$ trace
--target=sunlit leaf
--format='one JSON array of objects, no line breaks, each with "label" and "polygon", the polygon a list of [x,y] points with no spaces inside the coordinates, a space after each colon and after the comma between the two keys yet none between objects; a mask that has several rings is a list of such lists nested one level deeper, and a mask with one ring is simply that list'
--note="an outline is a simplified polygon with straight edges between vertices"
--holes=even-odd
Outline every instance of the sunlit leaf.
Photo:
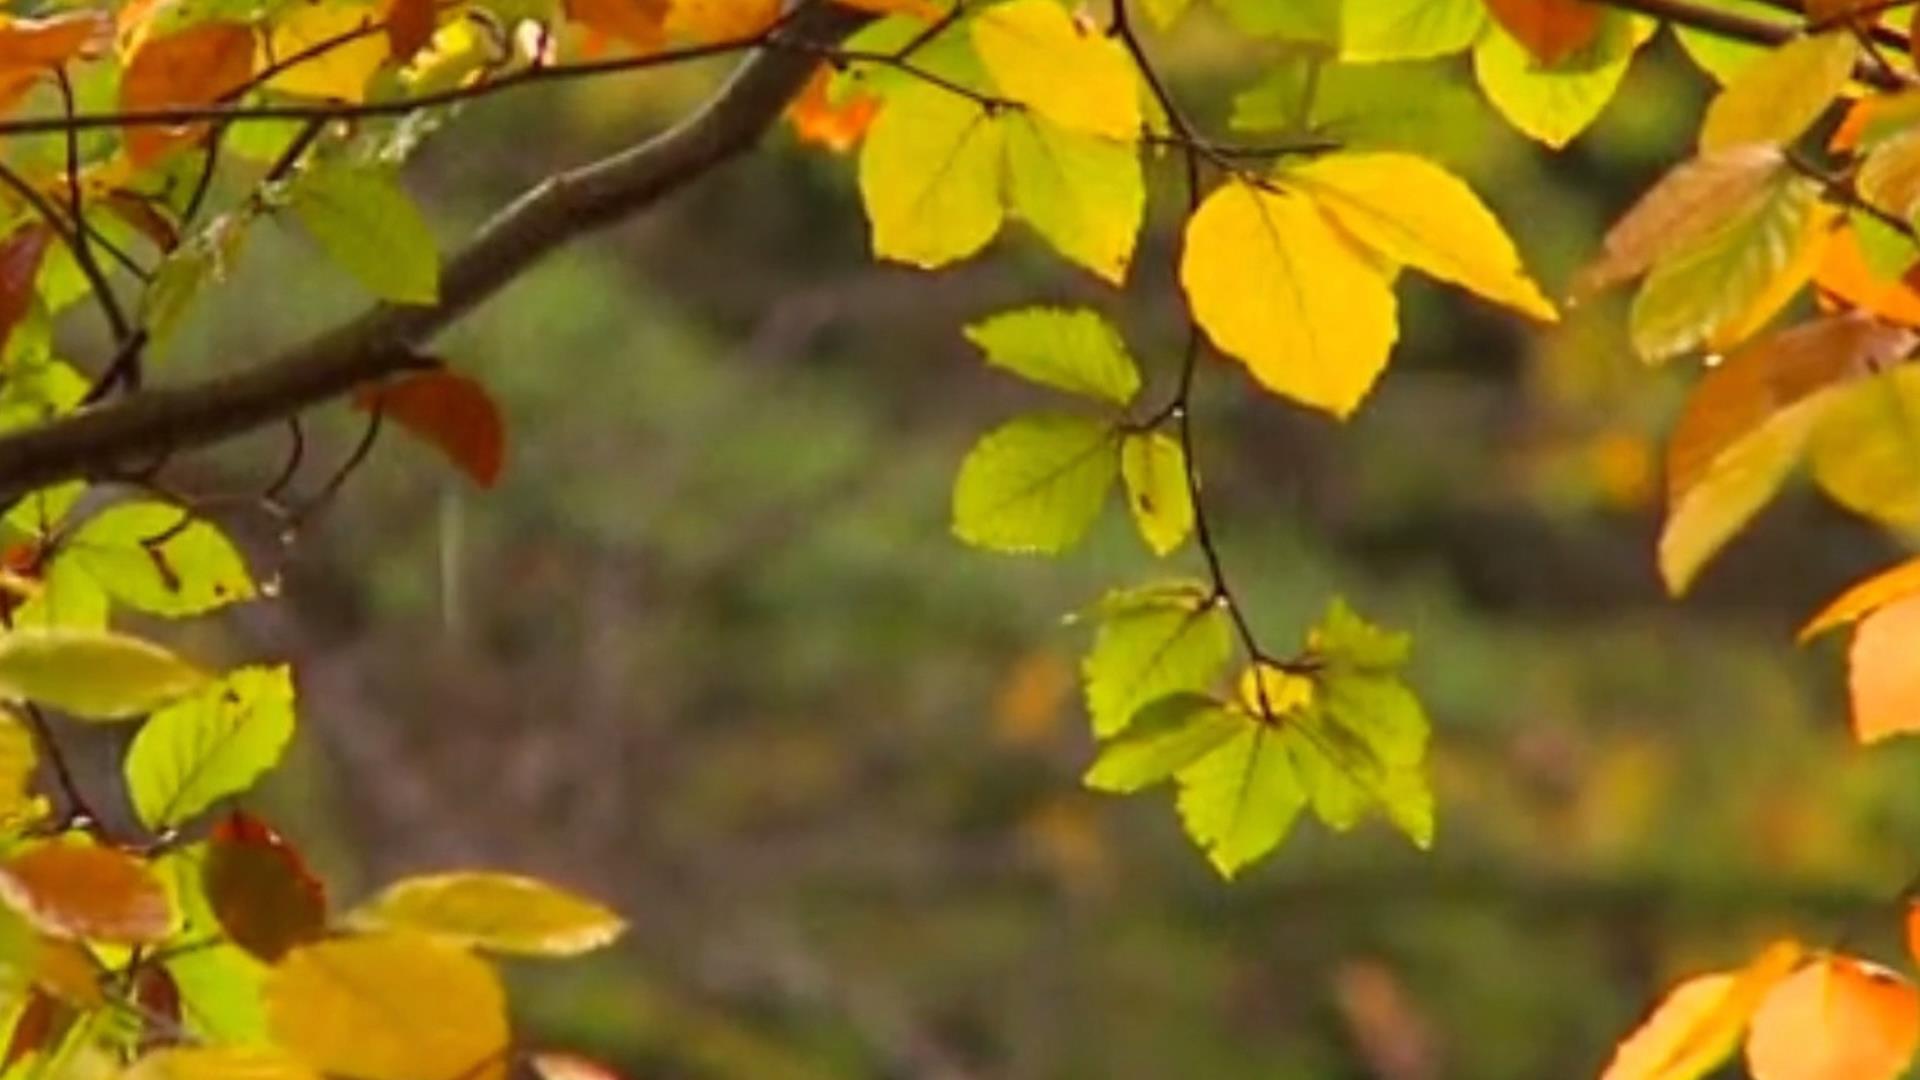
[{"label": "sunlit leaf", "polygon": [[669,0],[669,13],[665,22],[669,32],[697,42],[718,42],[748,39],[763,32],[778,19],[781,9],[780,0]]},{"label": "sunlit leaf", "polygon": [[465,946],[518,955],[543,956],[574,956],[604,947],[624,932],[625,922],[602,905],[546,882],[514,875],[482,872],[460,872],[407,878],[394,883],[348,916],[349,923],[369,928],[419,932]]},{"label": "sunlit leaf", "polygon": [[1008,0],[985,9],[972,23],[972,38],[981,61],[1001,93],[1065,129],[1122,140],[1136,139],[1143,124],[1134,66],[1123,45],[1092,24],[1079,21],[1058,0]]},{"label": "sunlit leaf", "polygon": [[115,720],[146,712],[199,688],[207,679],[206,674],[161,647],[140,639],[115,633],[74,630],[17,630],[0,635],[0,696],[46,704],[85,719]]},{"label": "sunlit leaf", "polygon": [[1554,321],[1557,312],[1525,272],[1518,253],[1502,225],[1463,181],[1423,158],[1408,153],[1331,153],[1285,173],[1288,181],[1302,186],[1334,221],[1390,262],[1405,264],[1541,320]]},{"label": "sunlit leaf", "polygon": [[1096,735],[1106,739],[1124,731],[1140,709],[1155,700],[1182,691],[1206,691],[1223,669],[1233,646],[1228,616],[1203,587],[1176,583],[1111,593],[1102,604],[1105,610],[1092,647],[1082,663],[1086,699]]},{"label": "sunlit leaf", "polygon": [[1128,506],[1143,538],[1156,554],[1165,555],[1177,550],[1194,528],[1195,512],[1188,481],[1185,451],[1177,439],[1162,432],[1129,432],[1121,442],[1121,473],[1126,489]]},{"label": "sunlit leaf", "polygon": [[1486,0],[1488,9],[1501,26],[1527,49],[1540,63],[1552,66],[1591,46],[1601,31],[1605,9],[1602,5],[1584,0]]},{"label": "sunlit leaf", "polygon": [[1836,627],[1852,622],[1890,603],[1920,591],[1920,557],[1903,563],[1856,584],[1837,597],[1805,624],[1799,633],[1800,641],[1805,642]]},{"label": "sunlit leaf", "polygon": [[1886,970],[1844,956],[1830,956],[1812,962],[1771,988],[1754,1016],[1746,1046],[1746,1061],[1755,1080],[1889,1080],[1904,1074],[1920,1039],[1920,997],[1906,980]]},{"label": "sunlit leaf", "polygon": [[509,1040],[503,995],[496,973],[483,961],[462,950],[417,934],[381,934],[320,942],[294,949],[272,970],[265,993],[275,1041],[315,1070],[370,1080],[504,1080]]},{"label": "sunlit leaf", "polygon": [[240,555],[219,528],[181,508],[157,502],[139,501],[115,505],[88,519],[68,541],[67,554],[118,600],[137,609],[164,616],[179,617],[201,613],[255,596],[255,585]]},{"label": "sunlit leaf", "polygon": [[975,254],[997,234],[1005,217],[1000,193],[1005,127],[978,104],[933,85],[913,84],[890,94],[863,145],[859,165],[859,183],[871,228],[875,256],[929,269]]},{"label": "sunlit leaf", "polygon": [[1006,187],[1010,210],[1029,224],[1063,255],[1115,285],[1125,282],[1144,215],[1146,196],[1138,150],[1132,144],[1060,127],[1042,118],[1017,114],[1005,117]]},{"label": "sunlit leaf", "polygon": [[272,56],[282,58],[305,57],[276,74],[267,85],[286,94],[357,103],[365,99],[369,82],[391,55],[391,44],[373,5],[341,0],[325,0],[291,6],[273,22],[270,45]]},{"label": "sunlit leaf", "polygon": [[1257,380],[1273,391],[1344,418],[1355,410],[1384,368],[1398,329],[1390,273],[1334,229],[1306,195],[1230,180],[1210,195],[1187,224],[1181,278],[1195,318],[1223,351],[1244,362]]},{"label": "sunlit leaf", "polygon": [[1785,157],[1776,146],[1760,144],[1739,146],[1688,159],[1667,173],[1609,230],[1603,242],[1603,254],[1581,272],[1575,291],[1587,296],[1641,274],[1667,254],[1693,246],[1733,220],[1753,211],[1772,189],[1786,168]]},{"label": "sunlit leaf", "polygon": [[1659,569],[1669,592],[1677,596],[1689,587],[1701,569],[1778,491],[1799,460],[1811,429],[1831,397],[1816,394],[1770,414],[1766,420],[1723,448],[1680,496],[1671,499],[1658,543]]},{"label": "sunlit leaf", "polygon": [[1093,418],[1061,414],[1043,414],[1018,418],[985,435],[966,456],[954,486],[952,504],[952,526],[956,536],[970,545],[1004,552],[1053,554],[1076,545],[1097,517],[1119,472],[1119,436],[1109,423]]},{"label": "sunlit leaf", "polygon": [[141,729],[126,754],[123,766],[132,802],[142,822],[155,830],[182,824],[223,797],[243,792],[278,761],[294,729],[293,692],[289,668],[248,667],[235,670],[193,696],[155,712]]},{"label": "sunlit leaf", "polygon": [[281,1051],[262,1047],[214,1046],[210,1047],[175,1047],[159,1050],[142,1058],[120,1076],[120,1080],[321,1080],[318,1073]]},{"label": "sunlit leaf", "polygon": [[1920,652],[1920,597],[1908,594],[1876,608],[1859,622],[1848,651],[1848,682],[1853,730],[1858,743],[1871,744],[1893,736],[1920,732],[1920,665],[1914,664],[1914,656]]},{"label": "sunlit leaf", "polygon": [[1831,103],[1850,77],[1859,48],[1851,32],[1836,31],[1787,42],[1759,61],[1744,68],[1710,104],[1700,130],[1700,146],[1703,151],[1714,151],[1750,143],[1778,144],[1796,139]]},{"label": "sunlit leaf", "polygon": [[1482,36],[1473,53],[1475,77],[1487,98],[1509,123],[1529,137],[1556,149],[1566,145],[1593,123],[1616,93],[1637,46],[1635,23],[1623,13],[1611,11],[1604,14],[1600,31],[1590,44],[1556,63],[1542,66],[1521,42],[1497,25]]},{"label": "sunlit leaf", "polygon": [[[122,111],[135,112],[210,105],[247,84],[253,73],[255,46],[253,31],[243,23],[211,20],[167,35],[148,38],[127,61],[120,81],[119,102]],[[206,130],[205,123],[181,126],[132,125],[126,128],[127,150],[136,165],[147,165],[173,146],[197,141]]]},{"label": "sunlit leaf", "polygon": [[1121,336],[1102,316],[1092,310],[1035,307],[1002,313],[966,327],[967,339],[982,350],[988,363],[1034,382],[1123,407],[1131,402],[1140,388],[1140,373]]},{"label": "sunlit leaf", "polygon": [[1857,381],[1837,394],[1810,435],[1808,453],[1813,476],[1825,492],[1846,507],[1876,520],[1896,524],[1920,524],[1920,368],[1901,366],[1871,378]]},{"label": "sunlit leaf", "polygon": [[1124,733],[1106,743],[1082,780],[1089,788],[1116,793],[1130,793],[1158,783],[1215,750],[1252,723],[1253,718],[1237,710],[1222,707],[1218,701],[1201,694],[1185,693],[1164,698],[1140,711]]},{"label": "sunlit leaf", "polygon": [[377,297],[402,303],[429,304],[439,298],[439,260],[432,231],[417,207],[386,168],[342,165],[319,167],[303,174],[288,195],[291,211],[327,254]]},{"label": "sunlit leaf", "polygon": [[1284,837],[1308,799],[1280,737],[1279,727],[1255,721],[1246,723],[1227,742],[1179,772],[1178,810],[1185,828],[1223,877],[1232,878],[1245,866],[1274,848]]}]

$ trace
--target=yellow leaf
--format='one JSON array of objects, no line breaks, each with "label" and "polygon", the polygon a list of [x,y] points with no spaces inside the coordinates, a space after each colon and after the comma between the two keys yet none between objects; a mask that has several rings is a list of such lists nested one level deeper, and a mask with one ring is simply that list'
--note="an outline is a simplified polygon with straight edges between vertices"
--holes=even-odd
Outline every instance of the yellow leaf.
[{"label": "yellow leaf", "polygon": [[[358,103],[365,100],[368,82],[390,55],[390,41],[386,34],[378,31],[379,17],[372,5],[344,3],[338,4],[303,4],[290,7],[274,25],[270,40],[269,59],[283,61],[312,51],[312,56],[293,64],[270,80],[267,86],[284,93]],[[348,40],[342,39],[363,29],[370,31]]]},{"label": "yellow leaf", "polygon": [[463,950],[415,934],[381,934],[330,940],[294,949],[270,972],[264,994],[274,1041],[317,1071],[352,1076],[360,1080],[504,1080],[509,1040],[503,991],[492,967]]},{"label": "yellow leaf", "polygon": [[763,32],[779,18],[781,0],[673,0],[666,24],[670,32],[697,42],[708,43],[749,39]]},{"label": "yellow leaf", "polygon": [[1557,320],[1555,309],[1524,271],[1519,254],[1501,224],[1464,182],[1432,162],[1406,152],[1333,153],[1285,173],[1285,180],[1305,188],[1325,212],[1360,241],[1391,261],[1406,264],[1545,322]]},{"label": "yellow leaf", "polygon": [[931,269],[976,253],[996,235],[1004,219],[1000,182],[1004,131],[1000,123],[978,104],[935,86],[911,84],[890,95],[863,143],[858,180],[872,228],[872,245],[877,256]]},{"label": "yellow leaf", "polygon": [[626,929],[619,916],[597,903],[535,879],[497,873],[467,872],[413,877],[396,882],[348,917],[356,925],[424,933],[463,945],[525,955],[572,956],[608,945]]},{"label": "yellow leaf", "polygon": [[1124,437],[1121,447],[1121,472],[1126,487],[1129,507],[1141,535],[1156,554],[1164,556],[1178,548],[1192,530],[1195,515],[1186,476],[1186,457],[1179,441],[1161,432],[1133,432]]},{"label": "yellow leaf", "polygon": [[1799,460],[1809,433],[1831,399],[1831,391],[1818,392],[1769,415],[1766,420],[1727,444],[1707,465],[1697,480],[1670,503],[1658,544],[1659,568],[1670,594],[1679,595],[1687,589],[1701,568],[1774,496]]},{"label": "yellow leaf", "polygon": [[1700,976],[1686,981],[1670,992],[1644,1024],[1620,1044],[1601,1080],[1693,1080],[1709,1071],[1734,1050],[1741,1032],[1769,989],[1791,971],[1803,952],[1797,943],[1786,941],[1773,944],[1741,971]]},{"label": "yellow leaf", "polygon": [[1134,66],[1124,47],[1094,27],[1080,22],[1055,0],[1012,0],[988,9],[973,22],[972,38],[979,57],[1002,94],[1065,128],[1111,138],[1132,140],[1138,137],[1143,121]]},{"label": "yellow leaf", "polygon": [[1808,453],[1811,472],[1823,490],[1836,501],[1862,515],[1896,526],[1920,525],[1920,367],[1901,365],[1872,378],[1856,381],[1839,393],[1809,437]]},{"label": "yellow leaf", "polygon": [[1219,348],[1245,363],[1257,380],[1273,391],[1344,418],[1352,413],[1385,368],[1398,329],[1390,273],[1340,235],[1304,195],[1261,187],[1235,179],[1212,193],[1187,224],[1181,276],[1194,316]]},{"label": "yellow leaf", "polygon": [[207,1047],[176,1047],[163,1049],[142,1058],[120,1076],[120,1080],[320,1080],[319,1074],[281,1052],[266,1048],[239,1046],[211,1046]]},{"label": "yellow leaf", "polygon": [[1125,282],[1143,217],[1146,200],[1141,164],[1135,145],[1064,129],[1033,115],[1011,115],[1005,118],[1007,196],[1013,212],[1046,238],[1056,250],[1116,286]]},{"label": "yellow leaf", "polygon": [[1699,146],[1704,153],[1750,143],[1780,144],[1797,138],[1841,92],[1851,74],[1858,49],[1852,33],[1842,30],[1788,42],[1742,70],[1711,103],[1701,126]]},{"label": "yellow leaf", "polygon": [[1803,643],[1831,629],[1856,620],[1895,601],[1920,591],[1920,557],[1908,561],[1856,584],[1831,602],[1801,629],[1798,639]]}]

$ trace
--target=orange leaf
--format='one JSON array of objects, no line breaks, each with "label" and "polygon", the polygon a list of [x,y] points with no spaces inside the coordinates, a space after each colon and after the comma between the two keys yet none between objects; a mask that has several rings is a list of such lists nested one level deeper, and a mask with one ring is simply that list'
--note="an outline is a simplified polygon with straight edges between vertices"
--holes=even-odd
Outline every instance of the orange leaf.
[{"label": "orange leaf", "polygon": [[1835,627],[1855,621],[1877,609],[1904,597],[1920,591],[1920,558],[1916,558],[1856,584],[1831,602],[1802,628],[1798,636],[1803,643]]},{"label": "orange leaf", "polygon": [[1857,314],[1822,318],[1755,340],[1709,371],[1691,393],[1670,440],[1667,458],[1669,499],[1676,502],[1703,477],[1719,455],[1774,414],[1833,384],[1870,373],[1876,366],[1898,358],[1915,345],[1915,334]]},{"label": "orange leaf", "polygon": [[1601,1080],[1691,1080],[1712,1068],[1734,1050],[1740,1034],[1768,991],[1791,971],[1802,955],[1800,945],[1789,940],[1772,944],[1741,971],[1700,976],[1685,981],[1669,993],[1640,1027],[1621,1043]]},{"label": "orange leaf", "polygon": [[81,11],[39,19],[0,19],[0,68],[39,70],[54,67],[95,51],[111,40],[112,22],[104,13]]},{"label": "orange leaf", "polygon": [[605,37],[623,41],[638,52],[647,52],[657,49],[663,42],[665,35],[664,25],[671,0],[563,0],[563,9],[568,19]]},{"label": "orange leaf", "polygon": [[1898,734],[1920,732],[1920,664],[1914,661],[1920,654],[1920,595],[1909,594],[1874,611],[1858,624],[1849,651],[1849,689],[1855,736],[1861,744],[1870,744]]},{"label": "orange leaf", "polygon": [[1920,996],[1910,983],[1889,971],[1849,957],[1833,956],[1814,961],[1772,988],[1755,1014],[1746,1046],[1747,1062],[1755,1080],[1890,1080],[1903,1074],[1920,1040]]},{"label": "orange leaf", "polygon": [[[1877,25],[1884,11],[1885,0],[1806,0],[1805,9],[1810,23],[1823,27],[1830,27],[1849,22],[1865,26]],[[1870,12],[1867,18],[1849,18],[1858,12]]]},{"label": "orange leaf", "polygon": [[502,467],[505,443],[504,422],[493,400],[479,382],[441,368],[365,387],[355,394],[354,405],[363,410],[378,411],[442,450],[459,467],[483,488],[495,485]]},{"label": "orange leaf", "polygon": [[835,104],[828,93],[833,77],[833,68],[824,64],[819,67],[789,108],[787,115],[799,140],[824,147],[836,153],[846,153],[858,144],[877,113],[880,103],[877,97],[859,92],[843,103]]},{"label": "orange leaf", "polygon": [[1920,964],[1920,899],[1909,899],[1905,922],[1905,933],[1910,956],[1914,959],[1916,964]]},{"label": "orange leaf", "polygon": [[296,850],[259,819],[237,811],[219,823],[212,832],[203,873],[203,885],[215,917],[235,945],[260,959],[273,963],[294,946],[318,939],[324,932],[328,905],[322,883],[311,873]]},{"label": "orange leaf", "polygon": [[0,245],[0,351],[4,351],[5,344],[13,329],[31,308],[35,293],[35,284],[45,251],[52,237],[52,231],[40,222],[23,225],[12,232]]},{"label": "orange leaf", "polygon": [[668,29],[677,35],[702,43],[714,43],[751,38],[765,30],[778,19],[781,7],[780,0],[671,0],[671,12],[667,20]]},{"label": "orange leaf", "polygon": [[1914,270],[1898,280],[1877,277],[1867,262],[1856,235],[1850,228],[1839,228],[1829,235],[1814,273],[1815,286],[1826,296],[1893,322],[1920,328],[1920,292],[1914,288],[1920,277]]},{"label": "orange leaf", "polygon": [[937,21],[945,15],[945,9],[933,0],[836,0],[840,5],[882,16],[897,14],[907,14],[929,22]]},{"label": "orange leaf", "polygon": [[56,937],[134,944],[156,941],[170,932],[172,917],[167,891],[142,861],[117,850],[55,842],[33,847],[0,865],[0,895],[43,931]]},{"label": "orange leaf", "polygon": [[386,31],[393,60],[404,64],[432,38],[436,28],[436,0],[390,0],[386,9]]},{"label": "orange leaf", "polygon": [[1601,29],[1604,7],[1586,0],[1487,0],[1487,6],[1495,19],[1537,59],[1544,65],[1554,65],[1592,44]]},{"label": "orange leaf", "polygon": [[73,1010],[46,992],[36,988],[29,993],[26,1003],[17,1016],[4,1053],[0,1058],[0,1071],[7,1071],[31,1055],[57,1043],[78,1016]]},{"label": "orange leaf", "polygon": [[[253,32],[245,25],[237,22],[209,22],[144,42],[126,64],[120,87],[120,106],[124,112],[209,106],[244,87],[252,76],[255,53]],[[145,165],[176,145],[195,141],[206,131],[206,123],[170,127],[143,125],[127,127],[127,150],[136,165]]]}]

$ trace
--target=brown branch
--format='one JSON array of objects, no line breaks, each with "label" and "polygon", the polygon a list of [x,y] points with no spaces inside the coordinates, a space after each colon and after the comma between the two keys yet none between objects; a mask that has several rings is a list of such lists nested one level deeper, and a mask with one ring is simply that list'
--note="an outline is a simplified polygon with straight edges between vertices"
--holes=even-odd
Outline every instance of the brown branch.
[{"label": "brown branch", "polygon": [[[440,300],[429,306],[380,305],[257,367],[179,387],[157,388],[0,439],[0,501],[62,479],[107,473],[130,460],[152,459],[247,432],[340,395],[357,385],[418,364],[413,349],[566,242],[655,204],[755,144],[809,77],[817,61],[801,50],[770,49],[756,53],[700,112],[655,138],[591,164],[551,176],[498,214],[443,269]],[[837,42],[866,18],[836,5],[815,4],[798,14],[783,31],[798,42]]]},{"label": "brown branch", "polygon": [[[1731,40],[1763,45],[1779,45],[1800,36],[1805,27],[1776,22],[1703,6],[1686,0],[1597,0],[1605,6],[1650,16],[1681,26],[1701,31]],[[1865,59],[1855,67],[1855,78],[1863,83],[1882,89],[1895,90],[1911,88],[1913,81],[1897,72],[1887,71]],[[1889,41],[1876,32],[1873,40],[1904,48],[1907,40],[1895,32]]]}]

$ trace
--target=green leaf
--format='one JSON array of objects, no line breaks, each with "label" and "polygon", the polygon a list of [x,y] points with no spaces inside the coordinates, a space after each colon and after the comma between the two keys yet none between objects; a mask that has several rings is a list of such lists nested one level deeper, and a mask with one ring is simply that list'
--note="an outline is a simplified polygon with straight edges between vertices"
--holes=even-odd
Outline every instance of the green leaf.
[{"label": "green leaf", "polygon": [[52,630],[61,629],[91,631],[104,630],[109,622],[110,604],[104,589],[69,553],[57,554],[45,569],[36,592],[13,612],[12,623],[16,630]]},{"label": "green leaf", "polygon": [[158,831],[185,823],[221,798],[241,793],[277,763],[294,731],[293,690],[289,668],[282,666],[239,668],[193,696],[154,713],[136,736],[122,763],[132,801],[141,822]]},{"label": "green leaf", "polygon": [[981,439],[963,461],[953,494],[953,528],[956,536],[972,546],[1011,553],[1058,553],[1071,547],[1082,538],[1099,513],[1118,472],[1118,435],[1106,421],[1071,415],[1043,414],[1014,419]]},{"label": "green leaf", "polygon": [[[1696,64],[1719,82],[1726,83],[1747,66],[1768,54],[1768,47],[1730,38],[1717,33],[1674,24],[1673,28],[1682,47]],[[1769,0],[1694,0],[1699,6],[1769,23],[1779,28],[1784,36],[1797,31],[1800,20],[1793,11],[1784,11]]]},{"label": "green leaf", "polygon": [[1521,44],[1495,22],[1483,35],[1473,53],[1475,75],[1488,100],[1519,132],[1557,149],[1568,144],[1598,117],[1620,86],[1637,45],[1639,30],[1632,17],[1610,11],[1593,45],[1556,65],[1542,66]]},{"label": "green leaf", "polygon": [[1856,512],[1892,526],[1911,527],[1920,524],[1920,368],[1903,365],[1839,390],[1810,432],[1808,450],[1812,474],[1823,489],[1838,502]]},{"label": "green leaf", "polygon": [[1118,331],[1093,310],[1034,307],[999,314],[968,326],[964,334],[984,353],[988,363],[1036,383],[1124,407],[1130,403],[1140,388],[1140,374]]},{"label": "green leaf", "polygon": [[1240,869],[1279,845],[1308,800],[1277,727],[1249,721],[1226,743],[1179,772],[1178,810],[1184,827],[1222,877],[1233,878]]},{"label": "green leaf", "polygon": [[138,610],[169,617],[190,616],[254,597],[256,588],[241,556],[217,526],[181,508],[157,502],[132,502],[113,506],[87,520],[71,538],[69,554],[114,597]]},{"label": "green leaf", "polygon": [[1023,112],[1005,116],[1006,182],[1011,211],[1028,223],[1064,256],[1116,286],[1125,282],[1144,215],[1146,195],[1138,149],[1132,144],[1067,129]]},{"label": "green leaf", "polygon": [[1706,344],[1721,329],[1741,319],[1757,301],[1777,288],[1781,275],[1797,267],[1808,274],[1813,268],[1802,257],[1818,238],[1820,187],[1802,176],[1781,176],[1768,195],[1706,235],[1662,257],[1647,276],[1632,305],[1629,320],[1634,349],[1649,361],[1663,360]]},{"label": "green leaf", "polygon": [[105,631],[22,629],[0,635],[0,696],[45,704],[87,720],[116,720],[144,713],[200,688],[208,676],[161,647],[138,638]]},{"label": "green leaf", "polygon": [[527,877],[487,872],[463,872],[407,878],[396,882],[348,916],[348,922],[359,927],[423,933],[467,947],[528,956],[575,956],[604,947],[625,931],[625,921],[604,906],[553,885]]},{"label": "green leaf", "polygon": [[1179,440],[1160,432],[1130,432],[1121,444],[1121,472],[1126,488],[1128,505],[1142,537],[1156,554],[1164,556],[1180,547],[1194,527],[1195,513],[1186,473],[1186,457]]},{"label": "green leaf", "polygon": [[1252,718],[1202,694],[1180,693],[1158,701],[1141,710],[1126,733],[1104,744],[1096,761],[1082,779],[1089,788],[1114,793],[1131,793],[1158,783],[1215,750],[1252,722]]},{"label": "green leaf", "polygon": [[188,1031],[209,1042],[261,1045],[269,1041],[266,1007],[261,995],[269,968],[263,963],[234,945],[220,943],[205,948],[184,950],[164,961],[180,993],[182,1020]]},{"label": "green leaf", "polygon": [[1102,618],[1091,649],[1082,663],[1084,690],[1095,733],[1104,740],[1125,731],[1137,712],[1149,703],[1177,692],[1204,692],[1218,678],[1232,651],[1232,632],[1228,616],[1203,585],[1180,583],[1164,583],[1110,594],[1102,603]]},{"label": "green leaf", "polygon": [[939,86],[923,84],[902,87],[890,95],[865,138],[859,163],[859,184],[872,231],[872,246],[876,256],[930,269],[976,254],[996,235],[1002,224],[1001,177],[1005,127],[978,104]]},{"label": "green leaf", "polygon": [[1342,59],[1361,62],[1420,59],[1450,55],[1469,48],[1487,24],[1487,13],[1482,0],[1344,0],[1339,46]]},{"label": "green leaf", "polygon": [[1779,144],[1795,140],[1826,110],[1850,79],[1859,48],[1851,32],[1842,29],[1789,41],[1743,69],[1710,104],[1701,125],[1699,143],[1703,153],[1753,143]]},{"label": "green leaf", "polygon": [[438,299],[440,270],[435,240],[425,218],[391,173],[383,168],[334,165],[310,170],[294,183],[289,196],[291,210],[326,253],[377,297],[401,303],[430,304]]}]

